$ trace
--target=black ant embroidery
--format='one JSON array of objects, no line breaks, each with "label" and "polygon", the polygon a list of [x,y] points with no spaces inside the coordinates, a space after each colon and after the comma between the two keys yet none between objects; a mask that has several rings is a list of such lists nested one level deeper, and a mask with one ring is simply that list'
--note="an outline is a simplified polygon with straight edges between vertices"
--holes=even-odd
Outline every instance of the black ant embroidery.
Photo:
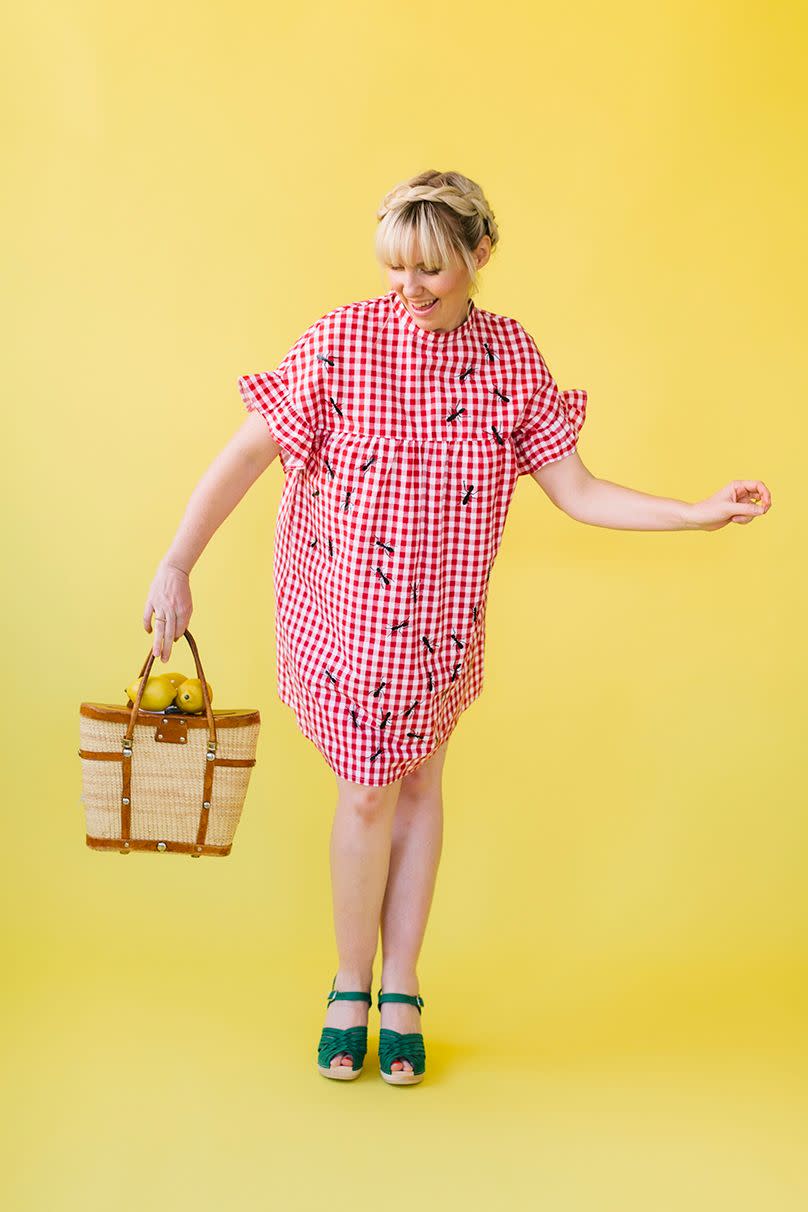
[{"label": "black ant embroidery", "polygon": [[370,756],[370,762],[372,762],[384,752],[381,746]]},{"label": "black ant embroidery", "polygon": [[467,488],[464,480],[463,482],[464,493],[461,499],[463,505],[467,504],[472,497],[476,496],[479,490],[472,485]]},{"label": "black ant embroidery", "polygon": [[494,394],[496,395],[505,402],[509,402],[510,397],[503,393],[499,391],[499,389],[495,387],[494,390]]},{"label": "black ant embroidery", "polygon": [[334,364],[334,359],[330,356],[317,353],[317,357],[320,361],[324,362],[328,365],[333,368]]},{"label": "black ant embroidery", "polygon": [[467,369],[460,373],[459,377],[462,382],[465,378],[472,374],[475,369],[473,365],[467,368]]},{"label": "black ant embroidery", "polygon": [[339,417],[343,418],[343,414],[341,409],[336,403],[333,398],[329,396],[329,401]]},{"label": "black ant embroidery", "polygon": [[407,718],[421,702],[417,699],[402,713],[402,718]]},{"label": "black ant embroidery", "polygon": [[458,661],[455,663],[450,680],[453,682],[456,680],[458,672],[462,663]]},{"label": "black ant embroidery", "polygon": [[385,584],[390,584],[391,578],[386,575],[378,565],[375,570],[379,576]]},{"label": "black ant embroidery", "polygon": [[409,622],[408,618],[397,624],[393,624],[390,629],[390,634],[394,633],[404,627],[408,626]]},{"label": "black ant embroidery", "polygon": [[411,586],[412,598],[413,602],[417,604],[418,596],[417,583],[413,582]]},{"label": "black ant embroidery", "polygon": [[365,463],[361,465],[360,469],[363,474],[376,460],[378,456],[374,455],[369,459]]},{"label": "black ant embroidery", "polygon": [[349,713],[353,722],[354,728],[359,728],[358,717],[357,719],[358,714],[355,708],[349,709]]},{"label": "black ant embroidery", "polygon": [[476,604],[472,608],[472,619],[476,622],[477,620],[478,608]]},{"label": "black ant embroidery", "polygon": [[334,551],[333,550],[333,545],[331,537],[329,536],[327,541],[328,543],[328,552],[329,558],[333,558]]},{"label": "black ant embroidery", "polygon": [[452,639],[459,649],[462,649],[465,645],[456,635],[453,630],[450,634]]},{"label": "black ant embroidery", "polygon": [[427,689],[432,692],[433,689],[433,675],[431,670],[427,670]]},{"label": "black ant embroidery", "polygon": [[504,445],[505,443],[504,438],[500,434],[494,425],[492,423],[491,428],[496,440],[499,445]]},{"label": "black ant embroidery", "polygon": [[377,538],[375,541],[376,545],[382,547],[386,551],[392,555],[394,551],[393,545],[385,543],[381,540]]},{"label": "black ant embroidery", "polygon": [[337,680],[330,671],[327,668],[325,671],[327,679],[334,685],[338,685]]},{"label": "black ant embroidery", "polygon": [[319,488],[314,488],[311,493],[311,497],[315,498],[319,497],[320,493],[320,492]]},{"label": "black ant embroidery", "polygon": [[391,712],[387,711],[382,718],[378,726],[382,730],[386,725],[391,716]]},{"label": "black ant embroidery", "polygon": [[453,422],[461,415],[465,413],[466,409],[461,407],[454,410],[449,414],[445,418],[446,421]]},{"label": "black ant embroidery", "polygon": [[483,345],[486,351],[487,358],[490,362],[495,360],[495,356],[492,352],[487,342],[483,340]]},{"label": "black ant embroidery", "polygon": [[347,513],[349,509],[350,498],[353,491],[352,489],[347,489],[345,495],[345,500],[342,507],[343,512]]},{"label": "black ant embroidery", "polygon": [[386,682],[382,681],[378,686],[372,693],[373,697],[377,698],[381,691],[386,685]]},{"label": "black ant embroidery", "polygon": [[430,642],[428,636],[422,635],[422,640],[425,645],[427,649],[430,653],[434,653],[435,649]]},{"label": "black ant embroidery", "polygon": [[335,478],[335,473],[328,460],[327,456],[323,456],[323,461],[328,472],[332,479]]},{"label": "black ant embroidery", "polygon": [[310,548],[316,548],[318,541],[317,537],[315,537],[309,544]]},{"label": "black ant embroidery", "polygon": [[423,739],[425,734],[421,734],[414,732],[407,732],[406,735],[407,738]]}]

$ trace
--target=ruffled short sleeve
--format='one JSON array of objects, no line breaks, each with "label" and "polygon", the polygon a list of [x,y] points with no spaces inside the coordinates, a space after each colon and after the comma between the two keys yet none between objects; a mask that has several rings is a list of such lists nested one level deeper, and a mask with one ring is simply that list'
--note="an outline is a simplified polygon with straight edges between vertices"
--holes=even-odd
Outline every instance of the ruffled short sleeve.
[{"label": "ruffled short sleeve", "polygon": [[309,457],[316,432],[317,421],[318,381],[317,338],[320,322],[318,321],[299,337],[275,370],[244,375],[238,378],[239,391],[247,411],[257,411],[263,416],[273,439],[280,448],[280,459],[284,472],[304,467]]},{"label": "ruffled short sleeve", "polygon": [[530,474],[546,464],[563,458],[576,451],[579,432],[585,420],[588,396],[584,389],[560,390],[531,337],[531,343],[539,369],[540,385],[530,400],[512,436],[519,475]]}]

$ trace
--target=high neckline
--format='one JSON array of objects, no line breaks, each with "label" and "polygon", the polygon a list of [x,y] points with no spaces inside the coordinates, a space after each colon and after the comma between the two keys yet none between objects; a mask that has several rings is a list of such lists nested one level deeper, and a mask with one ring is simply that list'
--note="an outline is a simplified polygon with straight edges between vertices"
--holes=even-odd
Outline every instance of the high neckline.
[{"label": "high neckline", "polygon": [[387,297],[391,300],[393,308],[400,318],[407,329],[423,340],[430,342],[443,342],[453,340],[463,335],[470,333],[473,327],[477,310],[473,301],[469,297],[467,317],[461,324],[450,330],[431,330],[419,326],[396,290],[390,290]]}]

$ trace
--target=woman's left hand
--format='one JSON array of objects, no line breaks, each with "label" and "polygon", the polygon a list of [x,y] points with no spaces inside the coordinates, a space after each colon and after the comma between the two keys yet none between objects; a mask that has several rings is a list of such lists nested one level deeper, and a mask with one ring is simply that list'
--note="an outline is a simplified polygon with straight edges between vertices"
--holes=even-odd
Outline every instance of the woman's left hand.
[{"label": "woman's left hand", "polygon": [[719,529],[731,522],[745,524],[766,513],[771,506],[771,494],[763,481],[735,480],[705,500],[691,504],[690,511],[690,519],[695,529],[710,531]]}]

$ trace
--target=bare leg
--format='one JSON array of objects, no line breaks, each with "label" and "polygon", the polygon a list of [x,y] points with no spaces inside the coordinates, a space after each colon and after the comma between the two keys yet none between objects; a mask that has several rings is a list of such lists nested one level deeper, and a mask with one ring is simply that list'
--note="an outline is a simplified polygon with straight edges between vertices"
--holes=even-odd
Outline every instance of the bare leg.
[{"label": "bare leg", "polygon": [[[339,964],[335,985],[336,990],[369,990],[371,985],[373,963],[378,943],[380,912],[389,869],[393,818],[403,780],[383,787],[370,787],[348,782],[337,776],[338,800],[331,833],[330,856],[334,923]],[[368,1024],[368,1003],[341,1000],[332,1002],[326,1009],[325,1025],[343,1028]],[[352,1067],[350,1054],[339,1053],[331,1062],[332,1068],[342,1064]]]},{"label": "bare leg", "polygon": [[[389,871],[381,915],[383,957],[382,986],[385,991],[419,994],[417,965],[433,897],[443,838],[442,775],[448,740],[424,764],[403,779],[394,819]],[[422,1028],[419,1009],[406,1003],[382,1003],[381,1026],[403,1032],[420,1032]],[[412,1071],[410,1061],[394,1061],[390,1069]]]}]

